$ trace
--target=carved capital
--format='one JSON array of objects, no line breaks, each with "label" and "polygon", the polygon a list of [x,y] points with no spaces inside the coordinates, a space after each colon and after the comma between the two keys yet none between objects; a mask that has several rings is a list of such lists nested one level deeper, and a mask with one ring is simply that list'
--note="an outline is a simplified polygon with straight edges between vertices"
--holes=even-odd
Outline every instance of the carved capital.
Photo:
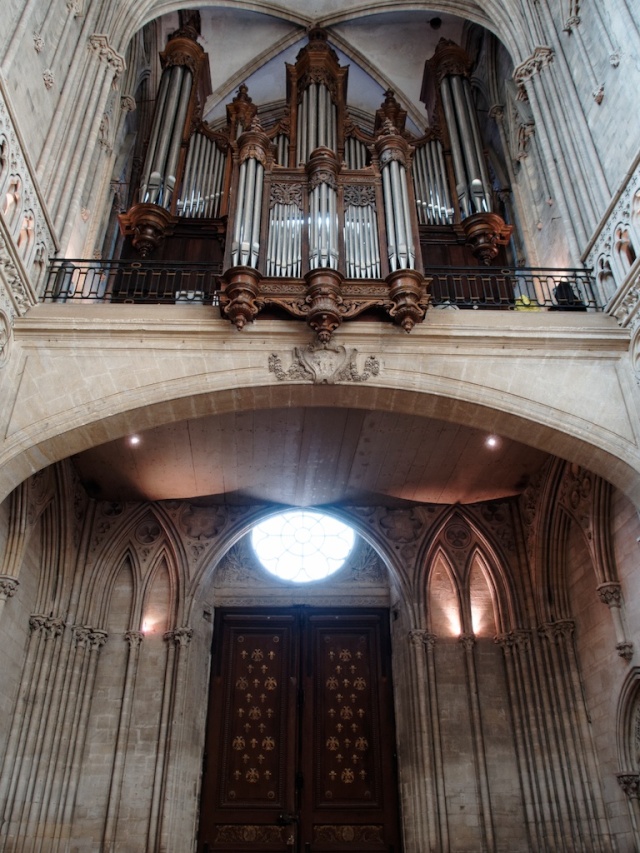
[{"label": "carved capital", "polygon": [[537,46],[534,51],[533,54],[517,67],[513,73],[513,78],[516,84],[523,84],[529,81],[544,68],[553,62],[555,54],[554,50],[548,46]]},{"label": "carved capital", "polygon": [[123,636],[123,638],[129,645],[131,649],[137,649],[141,644],[144,638],[144,634],[139,631],[126,631]]},{"label": "carved capital", "polygon": [[618,655],[627,661],[631,660],[633,656],[633,643],[629,641],[622,641],[616,644],[616,648]]},{"label": "carved capital", "polygon": [[89,638],[92,631],[92,628],[88,626],[79,626],[77,625],[72,627],[72,638],[76,647],[85,648],[89,645]]},{"label": "carved capital", "polygon": [[566,641],[572,637],[575,629],[575,622],[572,620],[561,620],[554,622],[546,623],[539,628],[540,634],[557,645],[560,641]]},{"label": "carved capital", "polygon": [[504,119],[504,108],[502,104],[496,104],[490,107],[489,116],[493,118],[496,122],[501,123]]},{"label": "carved capital", "polygon": [[467,634],[461,634],[458,639],[461,645],[462,645],[466,652],[471,652],[474,646],[476,641],[476,637],[472,632]]},{"label": "carved capital", "polygon": [[114,83],[126,69],[126,64],[124,58],[117,53],[109,43],[108,35],[102,34],[94,34],[89,37],[89,47],[98,57],[101,62],[105,62],[114,74]]},{"label": "carved capital", "polygon": [[130,95],[125,95],[121,97],[120,102],[121,110],[124,112],[132,112],[136,110],[136,102],[134,97]]},{"label": "carved capital", "polygon": [[7,575],[0,575],[0,599],[5,600],[14,596],[20,583],[17,578]]},{"label": "carved capital", "polygon": [[99,630],[93,629],[88,636],[89,645],[91,650],[100,650],[105,644],[107,642],[108,636],[107,632]]},{"label": "carved capital", "polygon": [[618,782],[623,791],[629,799],[640,799],[640,773],[631,773],[623,772],[615,774]]},{"label": "carved capital", "polygon": [[597,592],[601,601],[610,607],[621,607],[622,601],[621,584],[617,582],[607,582],[597,586]]},{"label": "carved capital", "polygon": [[414,629],[409,632],[409,639],[412,645],[416,647],[421,646],[428,650],[432,650],[434,647],[437,639],[436,635],[423,629]]},{"label": "carved capital", "polygon": [[184,648],[189,645],[193,635],[193,629],[186,627],[182,627],[165,633],[164,638],[169,641],[172,641],[176,647]]}]

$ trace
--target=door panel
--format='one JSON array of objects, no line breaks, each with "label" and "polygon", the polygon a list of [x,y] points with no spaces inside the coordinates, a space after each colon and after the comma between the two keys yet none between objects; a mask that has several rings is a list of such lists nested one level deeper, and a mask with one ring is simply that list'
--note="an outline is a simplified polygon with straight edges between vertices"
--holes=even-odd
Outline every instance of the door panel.
[{"label": "door panel", "polygon": [[216,639],[211,684],[205,767],[201,804],[199,852],[249,853],[253,851],[320,853],[399,850],[391,687],[388,672],[388,611],[323,611],[298,608],[293,610],[219,611],[216,615]]}]

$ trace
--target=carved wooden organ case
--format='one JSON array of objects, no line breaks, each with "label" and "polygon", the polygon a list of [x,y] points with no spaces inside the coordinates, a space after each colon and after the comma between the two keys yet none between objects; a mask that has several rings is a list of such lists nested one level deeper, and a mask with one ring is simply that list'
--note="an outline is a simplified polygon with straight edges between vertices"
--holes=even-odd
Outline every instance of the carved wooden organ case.
[{"label": "carved wooden organ case", "polygon": [[[406,115],[389,90],[369,129],[357,125],[347,110],[347,68],[341,66],[324,30],[313,29],[295,64],[287,66],[287,103],[279,119],[262,123],[244,85],[227,109],[227,124],[215,132],[200,117],[208,80],[208,61],[193,32],[183,29],[172,36],[162,56],[163,72],[139,189],[139,201],[120,217],[122,231],[141,256],[182,261],[222,260],[220,310],[239,329],[262,313],[305,319],[324,345],[342,322],[366,313],[391,319],[408,332],[424,318],[429,303],[427,266],[433,249],[435,264],[470,265],[495,261],[512,232],[494,209],[494,199],[471,94],[468,57],[456,44],[442,40],[430,62],[437,88],[434,126],[418,139],[405,129]],[[448,244],[452,252],[443,259],[442,246]]]}]

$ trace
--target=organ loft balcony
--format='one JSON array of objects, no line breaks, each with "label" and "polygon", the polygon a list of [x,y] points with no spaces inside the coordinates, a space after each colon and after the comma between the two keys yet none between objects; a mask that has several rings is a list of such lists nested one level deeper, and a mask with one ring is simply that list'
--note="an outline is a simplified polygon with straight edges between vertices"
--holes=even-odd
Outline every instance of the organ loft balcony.
[{"label": "organ loft balcony", "polygon": [[51,263],[41,301],[58,304],[192,305],[241,329],[273,318],[308,324],[317,346],[327,346],[338,329],[347,323],[377,320],[410,333],[431,311],[598,312],[603,305],[588,269],[529,266],[510,194],[501,184],[483,136],[471,84],[471,60],[458,44],[442,38],[425,68],[424,88],[431,111],[429,127],[422,133],[410,129],[406,112],[390,89],[373,116],[348,107],[348,72],[322,29],[313,29],[293,64],[286,65],[286,101],[276,108],[259,109],[242,84],[221,119],[212,122],[203,119],[209,89],[208,60],[191,23],[173,33],[160,57],[162,69],[152,120],[138,135],[138,153],[129,183],[130,199],[119,197],[122,210],[112,222],[111,242],[101,259],[56,259]]}]

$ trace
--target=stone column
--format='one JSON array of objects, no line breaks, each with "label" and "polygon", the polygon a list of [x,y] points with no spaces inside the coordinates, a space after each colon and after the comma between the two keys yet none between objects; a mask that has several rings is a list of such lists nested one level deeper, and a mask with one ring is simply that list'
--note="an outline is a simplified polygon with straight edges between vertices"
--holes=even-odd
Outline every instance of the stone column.
[{"label": "stone column", "polygon": [[573,637],[575,625],[571,620],[561,620],[541,626],[540,633],[544,640],[544,652],[547,663],[546,668],[551,694],[557,706],[552,711],[551,717],[555,730],[566,787],[566,800],[569,810],[575,843],[589,846],[594,851],[611,851],[611,843],[598,782],[598,774],[582,691],[578,678]]},{"label": "stone column", "polygon": [[509,704],[516,747],[516,753],[524,807],[527,833],[530,849],[544,849],[545,841],[540,833],[543,823],[540,807],[532,782],[534,776],[533,759],[526,734],[528,725],[524,712],[522,695],[514,656],[518,653],[518,642],[514,631],[494,637],[494,642],[501,647],[504,655]]},{"label": "stone column", "polygon": [[169,723],[174,699],[174,684],[176,657],[176,639],[174,630],[164,633],[164,639],[166,643],[166,656],[160,720],[158,735],[150,814],[146,846],[147,853],[154,853],[158,848],[159,841],[160,809],[162,802],[162,796],[167,783],[165,774],[167,763]]},{"label": "stone column", "polygon": [[77,651],[74,663],[74,679],[72,683],[77,684],[77,698],[68,729],[68,745],[69,755],[65,764],[54,822],[54,834],[52,851],[66,849],[71,828],[76,797],[82,765],[83,754],[100,652],[108,637],[106,632],[82,626],[74,629],[74,639]]},{"label": "stone column", "polygon": [[622,595],[621,584],[617,582],[606,582],[601,584],[596,588],[600,599],[603,603],[607,604],[610,610],[616,637],[616,648],[618,655],[629,661],[633,655],[633,643],[627,640],[626,635],[622,612]]},{"label": "stone column", "polygon": [[467,678],[468,694],[474,751],[476,777],[480,800],[480,811],[483,839],[483,849],[491,853],[496,850],[492,819],[492,811],[490,799],[487,766],[481,714],[478,693],[477,678],[474,655],[474,650],[476,639],[474,634],[460,634],[459,641],[464,650]]},{"label": "stone column", "polygon": [[0,786],[0,802],[4,803],[2,848],[16,841],[23,826],[23,819],[28,816],[30,797],[34,785],[40,758],[40,750],[49,708],[50,693],[49,689],[51,673],[55,671],[57,641],[64,629],[64,620],[38,614],[30,618],[31,635],[19,698],[10,733]]},{"label": "stone column", "polygon": [[547,101],[546,90],[540,79],[540,72],[553,61],[554,52],[549,46],[538,46],[532,55],[515,69],[513,77],[517,84],[525,87],[536,121],[536,126],[544,156],[543,166],[548,170],[553,187],[554,197],[558,200],[573,259],[577,262],[582,248],[588,240],[588,230],[581,218],[582,213],[566,163],[564,153],[553,117],[548,115],[548,110],[543,106]]},{"label": "stone column", "polygon": [[421,849],[426,841],[429,850],[447,849],[448,844],[444,844],[439,824],[444,819],[446,827],[446,809],[440,814],[440,806],[437,790],[442,781],[435,758],[435,752],[439,743],[434,736],[434,716],[437,720],[437,706],[434,715],[431,685],[425,679],[425,666],[424,653],[427,648],[427,637],[434,636],[419,628],[409,631],[410,650],[409,671],[409,680],[413,689],[406,692],[406,698],[416,704],[412,710],[413,731],[407,731],[405,737],[410,741],[415,752],[410,766],[413,770],[414,780],[414,793],[411,805],[411,811],[415,812],[416,818],[421,819],[421,825],[414,827],[414,836],[417,849]]},{"label": "stone column", "polygon": [[126,631],[123,638],[128,643],[129,647],[115,747],[102,846],[103,853],[109,853],[115,848],[117,824],[121,798],[128,738],[131,720],[136,680],[137,676],[140,648],[144,635],[138,631]]},{"label": "stone column", "polygon": [[179,765],[182,741],[182,733],[186,704],[188,699],[186,682],[187,678],[188,650],[193,633],[192,629],[186,626],[173,630],[170,640],[175,644],[175,659],[171,689],[171,696],[167,719],[166,754],[164,761],[158,838],[155,851],[176,851],[188,848],[184,838],[180,839],[175,814],[176,810],[181,808],[181,798],[184,794],[184,788],[181,784]]}]

